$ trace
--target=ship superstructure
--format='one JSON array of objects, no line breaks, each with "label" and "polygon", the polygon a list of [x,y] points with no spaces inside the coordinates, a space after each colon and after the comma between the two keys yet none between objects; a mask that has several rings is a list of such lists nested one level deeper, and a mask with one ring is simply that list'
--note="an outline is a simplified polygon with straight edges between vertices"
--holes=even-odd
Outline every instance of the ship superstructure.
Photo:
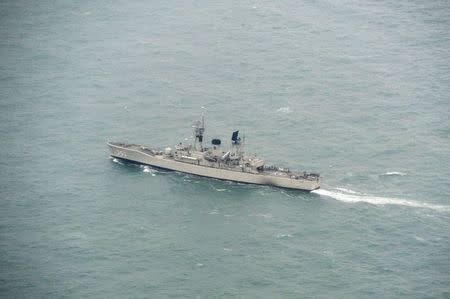
[{"label": "ship superstructure", "polygon": [[194,144],[178,143],[174,149],[166,147],[163,151],[142,145],[108,141],[107,144],[110,150],[110,156],[133,162],[171,170],[224,180],[263,185],[271,185],[279,187],[311,191],[320,188],[320,174],[303,172],[293,172],[288,169],[266,164],[264,160],[256,156],[247,156],[244,151],[242,141],[239,135],[239,131],[234,131],[231,136],[231,146],[225,151],[221,139],[213,138],[209,146],[204,146],[205,122],[203,117],[198,121],[194,122],[193,129]]}]

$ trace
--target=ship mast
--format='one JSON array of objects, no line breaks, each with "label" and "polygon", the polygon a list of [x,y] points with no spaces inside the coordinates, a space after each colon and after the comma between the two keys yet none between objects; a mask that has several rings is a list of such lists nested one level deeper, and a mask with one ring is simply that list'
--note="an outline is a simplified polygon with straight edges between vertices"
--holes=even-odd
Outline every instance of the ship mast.
[{"label": "ship mast", "polygon": [[193,125],[193,134],[195,139],[194,144],[194,149],[199,151],[203,151],[203,147],[202,145],[205,128],[204,116],[202,114],[201,120],[197,120]]},{"label": "ship mast", "polygon": [[232,134],[231,140],[232,142],[232,148],[237,156],[241,156],[241,139],[239,136],[239,131],[234,131]]}]

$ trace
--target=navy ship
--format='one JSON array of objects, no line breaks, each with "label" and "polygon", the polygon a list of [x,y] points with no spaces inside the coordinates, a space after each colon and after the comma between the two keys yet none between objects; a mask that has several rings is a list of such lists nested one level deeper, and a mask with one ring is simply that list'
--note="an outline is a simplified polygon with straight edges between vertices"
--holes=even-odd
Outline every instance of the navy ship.
[{"label": "navy ship", "polygon": [[316,173],[300,172],[294,172],[288,169],[266,164],[264,160],[256,156],[248,156],[244,153],[239,131],[232,132],[230,147],[224,149],[221,139],[212,139],[210,145],[204,145],[205,122],[203,116],[201,120],[195,121],[193,127],[194,144],[186,144],[181,142],[173,148],[156,149],[144,145],[110,141],[106,142],[112,157],[144,165],[207,177],[236,182],[263,185],[268,185],[286,188],[310,191],[320,188],[320,175]]}]

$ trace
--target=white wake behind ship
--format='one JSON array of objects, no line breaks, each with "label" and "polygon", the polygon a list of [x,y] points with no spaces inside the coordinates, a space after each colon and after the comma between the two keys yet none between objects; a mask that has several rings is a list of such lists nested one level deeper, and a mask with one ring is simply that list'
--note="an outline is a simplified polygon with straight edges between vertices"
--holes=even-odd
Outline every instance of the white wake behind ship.
[{"label": "white wake behind ship", "polygon": [[174,149],[167,147],[163,150],[148,147],[143,145],[109,141],[107,143],[112,157],[139,164],[148,165],[159,168],[192,174],[200,176],[244,183],[275,186],[285,188],[311,191],[320,188],[320,174],[303,172],[293,172],[288,169],[265,164],[264,160],[256,156],[248,156],[244,153],[239,131],[233,131],[230,148],[224,150],[221,139],[212,139],[210,145],[206,146],[203,143],[205,128],[204,117],[194,123],[193,130],[194,144],[179,143]]}]

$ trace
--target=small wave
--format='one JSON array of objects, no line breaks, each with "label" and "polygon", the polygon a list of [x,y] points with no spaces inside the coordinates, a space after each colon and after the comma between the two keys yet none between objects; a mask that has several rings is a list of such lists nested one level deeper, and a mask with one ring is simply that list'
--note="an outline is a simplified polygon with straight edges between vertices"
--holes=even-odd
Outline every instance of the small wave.
[{"label": "small wave", "polygon": [[335,188],[341,192],[338,192],[330,191],[322,189],[311,191],[313,193],[329,197],[343,202],[352,203],[363,202],[372,204],[377,205],[398,205],[419,208],[426,208],[435,210],[440,211],[450,211],[450,206],[442,205],[437,205],[428,203],[418,202],[413,200],[409,200],[398,198],[392,198],[373,196],[365,194],[361,194],[351,190],[347,190],[350,192],[343,192],[341,191],[347,189],[341,188]]},{"label": "small wave", "polygon": [[290,113],[292,112],[290,108],[291,107],[279,107],[281,108],[277,109],[277,112],[286,113]]},{"label": "small wave", "polygon": [[281,193],[286,196],[289,197],[294,198],[292,197],[297,197],[292,194],[289,194],[289,192],[287,192],[283,190],[282,189]]},{"label": "small wave", "polygon": [[279,234],[278,233],[277,238],[292,238],[292,235],[290,234]]},{"label": "small wave", "polygon": [[426,243],[425,239],[421,237],[417,236],[414,236],[414,237],[418,242],[422,243]]},{"label": "small wave", "polygon": [[363,194],[349,189],[343,188],[334,188],[337,190],[352,194],[356,194],[361,195]]},{"label": "small wave", "polygon": [[395,171],[391,172],[387,172],[381,175],[386,176],[406,176],[407,174],[403,172],[400,172]]},{"label": "small wave", "polygon": [[262,196],[266,196],[267,193],[261,190],[258,190],[258,194]]},{"label": "small wave", "polygon": [[227,189],[222,189],[218,188],[220,189],[216,188],[215,189],[216,191],[221,192],[227,191]]},{"label": "small wave", "polygon": [[152,41],[148,40],[140,40],[136,42],[139,44],[145,45],[149,44],[152,44]]},{"label": "small wave", "polygon": [[266,219],[270,219],[274,217],[270,214],[267,214],[260,213],[256,214],[252,214],[248,216],[257,217],[261,217]]},{"label": "small wave", "polygon": [[114,157],[110,157],[114,163],[121,164],[119,165],[124,165],[119,159]]},{"label": "small wave", "polygon": [[153,169],[148,166],[143,166],[142,169],[143,167],[143,172],[146,173],[151,173],[152,176],[156,176],[156,174],[155,174],[157,171]]}]

